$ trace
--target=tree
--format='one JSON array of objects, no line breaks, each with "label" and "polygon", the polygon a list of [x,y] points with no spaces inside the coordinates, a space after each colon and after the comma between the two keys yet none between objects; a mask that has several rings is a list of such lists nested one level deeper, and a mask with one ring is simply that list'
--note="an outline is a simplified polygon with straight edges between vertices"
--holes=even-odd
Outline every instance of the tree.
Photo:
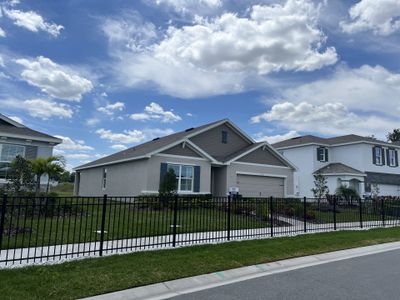
[{"label": "tree", "polygon": [[336,195],[342,197],[346,200],[347,203],[352,204],[353,200],[359,198],[359,195],[357,191],[353,188],[349,187],[345,185],[340,185],[336,190]]},{"label": "tree", "polygon": [[17,194],[23,190],[27,190],[29,191],[33,190],[34,182],[34,176],[31,163],[30,161],[18,155],[11,163],[10,168],[8,182],[6,186],[6,190],[11,191]]},{"label": "tree", "polygon": [[176,175],[173,169],[171,167],[165,174],[161,181],[159,191],[160,196],[171,196],[176,194],[177,188]]},{"label": "tree", "polygon": [[393,143],[394,142],[399,142],[400,140],[400,128],[396,128],[398,129],[394,129],[393,132],[389,132],[386,137],[388,141]]},{"label": "tree", "polygon": [[65,164],[65,159],[61,156],[51,156],[47,158],[39,157],[31,161],[33,173],[35,174],[36,178],[35,194],[38,195],[40,191],[41,181],[41,176],[47,174],[52,171],[52,165],[55,164],[62,166],[66,165]]},{"label": "tree", "polygon": [[314,183],[315,187],[310,190],[314,193],[314,197],[318,199],[318,204],[320,203],[320,199],[324,197],[325,195],[329,193],[329,187],[328,189],[326,177],[322,174],[320,173],[316,173],[318,174],[314,174]]},{"label": "tree", "polygon": [[58,177],[65,171],[63,165],[62,165],[58,163],[52,163],[48,165],[46,173],[47,173],[48,177],[47,185],[46,189],[46,193],[47,195],[49,191],[50,181],[51,179],[55,179]]},{"label": "tree", "polygon": [[371,197],[375,199],[376,198],[379,196],[380,190],[379,185],[375,183],[374,183],[372,184],[371,185]]}]

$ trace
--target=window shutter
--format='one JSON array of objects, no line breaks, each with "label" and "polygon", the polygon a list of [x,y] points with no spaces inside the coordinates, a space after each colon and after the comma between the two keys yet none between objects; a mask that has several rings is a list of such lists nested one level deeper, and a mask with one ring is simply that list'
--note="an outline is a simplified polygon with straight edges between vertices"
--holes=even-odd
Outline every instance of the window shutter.
[{"label": "window shutter", "polygon": [[317,160],[320,161],[321,161],[322,148],[317,148]]},{"label": "window shutter", "polygon": [[387,161],[386,163],[389,167],[390,165],[390,160],[389,149],[386,149],[386,159]]},{"label": "window shutter", "polygon": [[377,165],[376,164],[376,147],[373,147],[372,150],[372,154],[373,164]]},{"label": "window shutter", "polygon": [[395,152],[395,166],[398,167],[399,166],[398,157],[398,153],[396,149]]},{"label": "window shutter", "polygon": [[29,160],[32,160],[37,158],[38,147],[37,146],[33,146],[29,145],[25,147],[25,158]]},{"label": "window shutter", "polygon": [[330,161],[328,159],[328,149],[327,148],[323,149],[325,150],[325,162],[326,162]]},{"label": "window shutter", "polygon": [[194,182],[193,191],[196,192],[200,192],[200,166],[194,166]]},{"label": "window shutter", "polygon": [[167,163],[161,163],[160,170],[160,180],[159,184],[161,187],[162,180],[163,182],[164,177],[167,172]]},{"label": "window shutter", "polygon": [[385,158],[385,149],[381,148],[382,158],[382,165],[383,165],[387,164],[384,162],[386,161]]}]

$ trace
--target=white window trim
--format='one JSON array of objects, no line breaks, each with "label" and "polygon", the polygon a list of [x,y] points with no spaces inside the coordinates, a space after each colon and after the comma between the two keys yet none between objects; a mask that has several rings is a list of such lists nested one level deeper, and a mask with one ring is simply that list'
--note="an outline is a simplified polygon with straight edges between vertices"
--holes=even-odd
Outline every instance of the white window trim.
[{"label": "white window trim", "polygon": [[23,145],[15,144],[3,143],[5,144],[1,143],[0,144],[0,162],[5,163],[9,163],[12,161],[2,161],[1,158],[2,149],[3,145],[12,146],[21,147],[23,149],[22,156],[25,157],[26,149],[27,148]]},{"label": "white window trim", "polygon": [[396,150],[392,149],[388,149],[388,154],[389,166],[391,167],[395,167],[396,165]]},{"label": "white window trim", "polygon": [[327,147],[320,147],[318,148],[323,150],[322,152],[322,156],[320,161],[318,156],[318,159],[321,163],[322,162],[327,162],[325,153],[327,152],[325,151],[329,151]]},{"label": "white window trim", "polygon": [[[375,150],[375,161],[376,165],[382,166],[383,164],[383,153],[384,149],[380,147],[376,147]],[[379,154],[381,155],[378,155],[378,148],[379,150]]]},{"label": "white window trim", "polygon": [[[169,163],[168,162],[168,166],[167,171],[171,165],[178,166],[179,166],[179,174],[175,174],[177,175],[178,183],[178,187],[177,189],[178,193],[193,193],[194,187],[194,165],[188,164]],[[181,190],[181,180],[183,179],[188,180],[186,179],[191,179],[191,190]],[[182,177],[182,167],[188,167],[192,168],[192,178],[186,177]]]}]

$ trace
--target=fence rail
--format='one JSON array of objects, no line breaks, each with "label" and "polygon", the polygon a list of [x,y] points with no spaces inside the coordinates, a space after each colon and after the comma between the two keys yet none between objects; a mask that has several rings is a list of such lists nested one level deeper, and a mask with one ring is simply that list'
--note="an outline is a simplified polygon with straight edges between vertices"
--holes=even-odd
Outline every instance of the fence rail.
[{"label": "fence rail", "polygon": [[5,195],[1,198],[0,215],[0,267],[16,264],[28,264],[52,260],[60,260],[88,256],[99,256],[118,252],[181,246],[186,245],[263,237],[284,236],[302,233],[400,225],[400,200],[368,200],[344,201],[336,197],[330,197],[326,200],[287,198],[255,198],[183,196],[165,197],[82,197],[9,197]]}]

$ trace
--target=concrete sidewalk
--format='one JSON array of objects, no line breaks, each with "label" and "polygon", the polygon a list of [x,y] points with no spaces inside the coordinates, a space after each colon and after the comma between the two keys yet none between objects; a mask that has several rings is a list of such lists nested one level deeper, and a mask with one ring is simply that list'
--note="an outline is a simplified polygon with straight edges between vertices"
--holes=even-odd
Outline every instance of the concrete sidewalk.
[{"label": "concrete sidewalk", "polygon": [[278,261],[270,263],[262,264],[239,268],[213,273],[186,278],[135,288],[88,298],[85,300],[111,300],[134,299],[164,299],[229,284],[255,278],[289,271],[312,266],[373,254],[400,249],[400,242],[389,243],[357,248],[326,253]]}]

